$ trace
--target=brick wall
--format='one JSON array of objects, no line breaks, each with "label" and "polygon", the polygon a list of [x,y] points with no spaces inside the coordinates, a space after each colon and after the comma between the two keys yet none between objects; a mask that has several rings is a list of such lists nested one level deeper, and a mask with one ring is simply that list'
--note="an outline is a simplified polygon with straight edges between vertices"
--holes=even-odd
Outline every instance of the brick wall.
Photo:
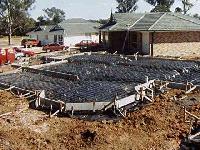
[{"label": "brick wall", "polygon": [[155,33],[154,36],[154,56],[162,55],[163,56],[187,56],[200,55],[200,32],[161,32],[159,33]]}]

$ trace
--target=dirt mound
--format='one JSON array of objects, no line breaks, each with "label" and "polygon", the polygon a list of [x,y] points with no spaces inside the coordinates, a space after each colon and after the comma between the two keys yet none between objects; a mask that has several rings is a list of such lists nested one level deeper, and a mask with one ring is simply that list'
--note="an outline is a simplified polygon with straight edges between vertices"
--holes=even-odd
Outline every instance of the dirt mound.
[{"label": "dirt mound", "polygon": [[[174,101],[172,97],[181,91],[173,90],[169,92],[156,97],[154,103],[147,105],[139,110],[128,114],[126,118],[117,122],[112,121],[104,122],[91,122],[77,119],[63,118],[48,118],[48,115],[42,112],[30,109],[22,112],[14,116],[8,116],[0,119],[0,149],[74,149],[166,149],[166,150],[179,148],[180,140],[189,130],[189,124],[184,123],[184,110],[182,106]],[[14,106],[23,105],[25,100],[19,99],[12,95],[13,94],[5,93],[1,93],[1,107],[7,111]],[[199,104],[188,107],[188,111],[200,116]]]}]

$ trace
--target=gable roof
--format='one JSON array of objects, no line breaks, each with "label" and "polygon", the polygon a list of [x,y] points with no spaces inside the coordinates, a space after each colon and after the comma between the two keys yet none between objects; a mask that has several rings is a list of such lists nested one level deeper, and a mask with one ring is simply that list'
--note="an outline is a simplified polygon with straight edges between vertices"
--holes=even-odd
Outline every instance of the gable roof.
[{"label": "gable roof", "polygon": [[81,18],[71,18],[73,19],[68,19],[62,22],[57,25],[41,26],[38,27],[34,30],[28,33],[29,34],[33,34],[42,33],[47,34],[56,32],[58,34],[62,34],[64,33],[68,35],[68,36],[81,35],[89,33],[98,33],[98,29],[100,25],[99,23],[94,23]]},{"label": "gable roof", "polygon": [[142,16],[143,18],[143,14],[136,14],[134,15],[130,13],[117,13],[119,14],[115,14],[114,17],[116,24],[113,26],[111,26],[111,30],[126,30],[131,26],[135,24]]},{"label": "gable roof", "polygon": [[99,29],[110,31],[124,31],[128,30],[133,31],[200,31],[200,20],[190,16],[185,15],[178,13],[174,13],[166,12],[168,13],[160,12],[158,13],[139,13],[141,14],[133,13],[118,13],[114,14],[114,18],[115,24],[110,26],[105,26]]},{"label": "gable roof", "polygon": [[57,26],[53,25],[49,25],[47,26],[39,26],[35,29],[32,31],[26,34],[30,35],[28,34],[36,34],[40,33],[47,34],[51,32],[58,32],[56,33],[60,32],[63,33],[63,29],[61,27],[58,31],[58,26],[56,25]]},{"label": "gable roof", "polygon": [[66,34],[69,35],[78,35],[90,33],[98,33],[98,29],[100,25],[99,23],[95,23],[85,20],[81,18],[72,18],[74,19],[69,19],[64,21],[59,24],[65,31]]}]

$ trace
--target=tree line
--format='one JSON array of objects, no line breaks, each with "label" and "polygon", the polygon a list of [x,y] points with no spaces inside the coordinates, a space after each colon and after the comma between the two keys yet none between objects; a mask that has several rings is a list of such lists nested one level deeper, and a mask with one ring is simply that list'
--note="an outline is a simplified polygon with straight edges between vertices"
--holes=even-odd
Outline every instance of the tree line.
[{"label": "tree line", "polygon": [[36,0],[0,0],[0,35],[8,35],[8,43],[11,44],[11,36],[13,35],[17,35],[21,36],[34,29],[36,26],[41,25],[45,25],[56,24],[64,20],[65,18],[65,12],[62,10],[58,9],[54,7],[45,9],[43,10],[45,14],[44,16],[40,16],[37,20],[35,20],[30,16],[28,12],[33,8],[35,1]]},{"label": "tree line", "polygon": [[[153,12],[170,12],[171,5],[172,6],[175,2],[175,0],[144,0],[153,6],[155,7],[150,11]],[[138,8],[137,4],[138,0],[116,0],[118,4],[117,8],[117,12],[119,13],[134,12]],[[182,6],[177,7],[175,10],[175,12],[179,12],[184,14],[188,14],[186,13],[195,5],[190,1],[192,0],[176,0],[179,1],[182,3]]]},{"label": "tree line", "polygon": [[[37,26],[42,25],[52,25],[57,24],[65,20],[65,12],[62,10],[54,7],[50,8],[44,9],[44,15],[40,16],[35,20],[28,14],[29,10],[33,9],[35,1],[36,0],[0,0],[0,35],[8,35],[9,43],[10,45],[10,40],[12,35],[24,35],[28,32],[30,31]],[[153,12],[170,12],[170,7],[174,4],[175,0],[144,0],[153,6],[155,7],[150,11]],[[138,8],[137,4],[138,0],[116,0],[118,4],[117,9],[116,7],[117,13],[121,13],[134,12]],[[177,7],[174,12],[179,12],[185,14],[192,8],[194,4],[189,0],[178,0],[182,2],[182,6]],[[107,21],[105,20],[99,19],[101,20],[92,20],[100,23],[104,23]],[[198,14],[195,14],[194,17],[200,18]]]}]

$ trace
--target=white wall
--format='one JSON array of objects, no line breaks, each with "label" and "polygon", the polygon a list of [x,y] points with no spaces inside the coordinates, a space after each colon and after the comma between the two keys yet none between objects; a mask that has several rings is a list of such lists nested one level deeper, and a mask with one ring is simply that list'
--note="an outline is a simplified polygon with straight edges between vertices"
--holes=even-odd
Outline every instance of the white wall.
[{"label": "white wall", "polygon": [[[83,40],[91,40],[98,43],[99,41],[99,35],[92,35],[90,36],[83,35],[79,36],[64,36],[64,45],[67,46],[73,46],[78,43],[82,41]],[[48,34],[48,40],[46,40],[45,34],[37,33],[32,34],[28,35],[32,38],[37,39],[37,34],[38,36],[38,40],[41,41],[41,44],[44,45],[51,43],[54,43],[54,34]]]},{"label": "white wall", "polygon": [[64,45],[69,46],[73,46],[78,43],[82,41],[83,40],[91,40],[95,42],[99,42],[99,36],[97,35],[94,35],[90,36],[68,36],[64,37]]},{"label": "white wall", "polygon": [[92,35],[91,37],[92,41],[97,42],[95,43],[99,43],[99,35]]},{"label": "white wall", "polygon": [[41,40],[41,44],[44,45],[51,43],[55,42],[54,41],[54,36],[52,35],[48,35],[48,40],[46,39],[46,35],[42,34],[38,34],[40,33],[36,34],[29,34],[29,37],[35,39],[39,40],[40,42]]},{"label": "white wall", "polygon": [[32,38],[37,39],[37,35],[38,35],[38,40],[41,41],[41,44],[44,45],[52,43],[54,43],[54,34],[48,34],[48,38],[47,40],[46,37],[47,34],[42,34],[44,33],[40,34],[42,33],[35,33],[33,34],[29,34],[30,38]]},{"label": "white wall", "polygon": [[149,36],[149,32],[142,32],[142,52],[145,54],[149,54],[150,52],[150,43]]}]

